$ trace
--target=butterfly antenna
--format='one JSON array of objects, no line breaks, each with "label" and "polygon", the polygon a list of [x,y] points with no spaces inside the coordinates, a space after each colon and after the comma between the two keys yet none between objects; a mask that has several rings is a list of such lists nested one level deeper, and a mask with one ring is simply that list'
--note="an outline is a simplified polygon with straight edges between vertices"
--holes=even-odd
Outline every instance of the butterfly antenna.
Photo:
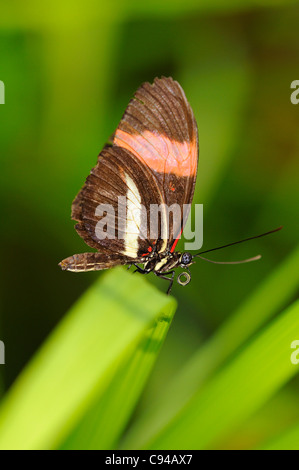
[{"label": "butterfly antenna", "polygon": [[[282,226],[279,227],[273,230],[251,237],[244,239],[231,243],[221,246],[211,249],[200,252],[192,256],[195,257],[202,257],[199,255],[206,253],[218,250],[224,248],[234,245],[258,238],[271,234],[280,230],[284,227]],[[253,261],[256,259],[260,259],[257,257],[242,261],[245,262]],[[241,262],[239,262],[233,262],[230,264],[237,264]]]},{"label": "butterfly antenna", "polygon": [[199,258],[212,263],[215,264],[220,264],[231,265],[242,264],[254,261],[261,259],[261,255],[258,255],[254,257],[243,260],[227,262],[223,262],[211,260],[206,258],[199,255],[197,255]]}]

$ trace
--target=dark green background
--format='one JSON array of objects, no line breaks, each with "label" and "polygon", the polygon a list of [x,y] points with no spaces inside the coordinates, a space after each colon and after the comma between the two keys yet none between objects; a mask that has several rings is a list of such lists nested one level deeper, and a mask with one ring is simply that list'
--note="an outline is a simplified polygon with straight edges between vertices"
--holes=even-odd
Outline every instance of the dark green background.
[{"label": "dark green background", "polygon": [[[6,86],[6,103],[0,107],[1,200],[1,234],[2,310],[0,320],[0,337],[6,345],[6,365],[1,367],[4,389],[8,387],[34,352],[76,299],[101,274],[95,273],[77,274],[61,272],[57,265],[62,258],[87,249],[74,230],[70,215],[71,202],[94,164],[98,154],[116,127],[130,98],[143,81],[151,81],[157,76],[171,76],[180,82],[194,111],[199,127],[200,157],[195,202],[204,204],[204,250],[284,225],[282,232],[213,254],[212,259],[231,260],[262,254],[262,261],[242,266],[218,266],[200,261],[192,267],[192,283],[186,288],[175,285],[173,292],[179,303],[179,309],[144,398],[144,403],[168,376],[172,375],[205,338],[210,336],[217,327],[293,249],[298,242],[299,176],[299,107],[290,103],[291,82],[299,78],[299,3],[288,1],[233,1],[135,2],[53,1],[48,4],[31,0],[0,3],[0,78]],[[148,276],[149,282],[157,282],[161,289],[166,290],[166,284]],[[293,391],[298,390],[298,384],[293,380]]]}]

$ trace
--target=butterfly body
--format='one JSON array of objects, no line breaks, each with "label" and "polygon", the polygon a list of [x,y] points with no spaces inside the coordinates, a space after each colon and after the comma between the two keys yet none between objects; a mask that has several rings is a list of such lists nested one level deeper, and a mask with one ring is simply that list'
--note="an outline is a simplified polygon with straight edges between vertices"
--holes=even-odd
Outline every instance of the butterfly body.
[{"label": "butterfly body", "polygon": [[[148,259],[144,264],[143,270],[147,272],[151,272],[153,271],[158,274],[165,273],[173,269],[180,267],[184,268],[192,264],[192,256],[188,253],[182,253],[177,251],[172,253],[168,252],[163,253]],[[184,255],[189,255],[188,258]]]},{"label": "butterfly body", "polygon": [[[180,268],[187,269],[189,273],[183,272],[178,277],[178,284],[185,285],[189,283],[191,279],[188,268],[193,263],[191,254],[187,252],[183,253],[177,251],[172,253],[168,252],[160,253],[154,252],[148,257],[144,258],[143,263],[140,263],[140,259],[132,260],[128,260],[122,263],[114,262],[113,258],[105,260],[105,266],[102,265],[102,255],[97,259],[97,253],[83,253],[78,255],[74,255],[61,262],[60,265],[62,269],[75,272],[83,272],[100,270],[120,264],[129,264],[129,268],[134,265],[138,273],[145,274],[153,273],[157,276],[170,281],[168,292],[172,289],[175,270],[173,269]],[[188,282],[181,283],[181,277],[183,274],[187,277]],[[143,265],[141,268],[139,264]]]},{"label": "butterfly body", "polygon": [[[180,267],[188,270],[188,272],[182,272],[177,278],[177,282],[181,285],[186,285],[190,282],[191,278],[190,273],[188,268],[192,263],[192,256],[190,253],[172,252],[166,252],[148,259],[144,264],[142,268],[135,264],[136,270],[140,273],[144,274],[148,274],[152,272],[157,276],[170,282],[167,293],[170,293],[173,283],[175,273],[175,269]],[[185,277],[185,281],[181,281],[183,275]]]}]

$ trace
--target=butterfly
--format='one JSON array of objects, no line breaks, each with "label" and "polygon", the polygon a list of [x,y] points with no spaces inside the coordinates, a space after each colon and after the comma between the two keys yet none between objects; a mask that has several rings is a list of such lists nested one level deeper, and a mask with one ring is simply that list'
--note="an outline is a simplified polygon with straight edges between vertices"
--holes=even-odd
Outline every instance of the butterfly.
[{"label": "butterfly", "polygon": [[[79,272],[102,270],[119,265],[133,265],[139,273],[146,274],[151,272],[169,282],[168,295],[173,285],[176,267],[185,269],[177,277],[177,282],[185,287],[191,280],[190,266],[197,257],[216,263],[200,256],[202,254],[222,247],[198,253],[180,252],[175,250],[185,225],[192,201],[196,181],[199,151],[197,126],[194,114],[182,88],[178,82],[169,77],[156,78],[152,84],[145,82],[136,92],[129,104],[112,138],[112,144],[106,145],[99,155],[96,166],[92,169],[84,185],[73,202],[71,216],[77,222],[75,229],[88,245],[98,251],[72,255],[59,263],[63,270]],[[148,221],[152,220],[152,207],[160,209],[156,214],[156,227],[153,231]],[[166,209],[174,205],[177,209],[176,214],[170,217]],[[261,258],[257,257],[231,263],[235,264],[252,261]],[[251,237],[225,246],[245,241],[257,237]]]}]

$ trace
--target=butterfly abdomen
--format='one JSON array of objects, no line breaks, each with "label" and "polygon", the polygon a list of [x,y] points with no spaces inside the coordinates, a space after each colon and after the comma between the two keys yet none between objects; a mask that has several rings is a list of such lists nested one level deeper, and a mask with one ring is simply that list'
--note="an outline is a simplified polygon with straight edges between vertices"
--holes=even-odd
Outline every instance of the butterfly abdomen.
[{"label": "butterfly abdomen", "polygon": [[119,265],[125,264],[129,264],[137,260],[127,258],[123,258],[120,260],[118,255],[113,254],[90,252],[86,252],[88,253],[76,254],[65,259],[60,262],[59,265],[62,270],[66,270],[76,272],[81,272],[102,270],[110,268]]}]

